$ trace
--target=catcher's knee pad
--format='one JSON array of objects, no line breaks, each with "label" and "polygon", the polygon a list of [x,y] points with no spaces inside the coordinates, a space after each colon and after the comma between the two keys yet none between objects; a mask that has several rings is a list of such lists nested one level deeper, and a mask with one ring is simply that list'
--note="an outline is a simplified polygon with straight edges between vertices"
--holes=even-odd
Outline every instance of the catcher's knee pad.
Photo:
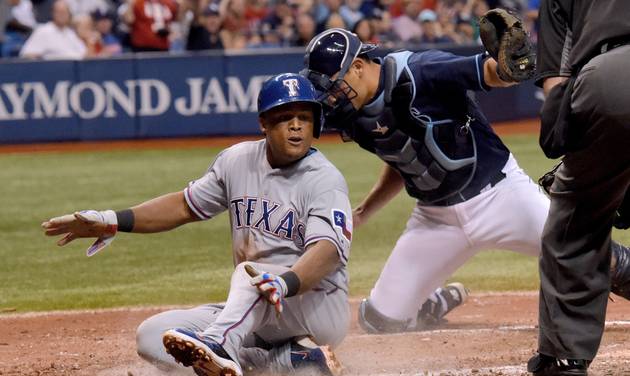
[{"label": "catcher's knee pad", "polygon": [[624,298],[630,300],[630,249],[614,241],[611,244],[612,256],[615,261],[615,266],[611,270],[611,292]]},{"label": "catcher's knee pad", "polygon": [[362,329],[371,334],[384,333],[394,333],[406,331],[408,328],[410,320],[406,320],[402,321],[389,318],[379,312],[370,304],[369,299],[363,299],[359,306],[359,310],[358,321]]}]

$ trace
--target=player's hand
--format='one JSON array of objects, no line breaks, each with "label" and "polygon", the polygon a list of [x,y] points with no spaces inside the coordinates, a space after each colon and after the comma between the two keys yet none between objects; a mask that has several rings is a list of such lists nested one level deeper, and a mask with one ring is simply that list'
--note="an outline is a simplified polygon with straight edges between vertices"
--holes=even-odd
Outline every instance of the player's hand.
[{"label": "player's hand", "polygon": [[253,266],[246,264],[245,269],[251,278],[250,282],[252,286],[256,286],[260,294],[265,297],[269,304],[273,305],[278,315],[283,311],[282,302],[287,293],[287,286],[283,278],[272,273],[264,272],[256,270]]},{"label": "player's hand", "polygon": [[63,246],[78,238],[97,238],[97,240],[88,250],[88,256],[92,255],[110,243],[117,232],[117,218],[115,212],[111,210],[104,211],[86,210],[72,214],[56,217],[42,223],[42,227],[45,231],[45,235],[49,236],[64,235],[57,243],[59,246]]}]

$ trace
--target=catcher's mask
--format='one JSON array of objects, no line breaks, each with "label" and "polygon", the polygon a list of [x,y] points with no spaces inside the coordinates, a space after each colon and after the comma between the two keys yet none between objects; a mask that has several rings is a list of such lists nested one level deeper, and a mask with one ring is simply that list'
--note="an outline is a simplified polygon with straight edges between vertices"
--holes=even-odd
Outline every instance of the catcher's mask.
[{"label": "catcher's mask", "polygon": [[[356,35],[346,30],[338,28],[334,28],[325,31],[314,37],[307,47],[304,59],[305,68],[300,73],[311,81],[318,93],[318,101],[322,104],[327,128],[334,128],[341,129],[345,127],[357,112],[351,102],[358,94],[344,79],[355,58],[374,50],[378,46],[371,44],[363,44]],[[334,80],[332,77],[337,74]]]}]

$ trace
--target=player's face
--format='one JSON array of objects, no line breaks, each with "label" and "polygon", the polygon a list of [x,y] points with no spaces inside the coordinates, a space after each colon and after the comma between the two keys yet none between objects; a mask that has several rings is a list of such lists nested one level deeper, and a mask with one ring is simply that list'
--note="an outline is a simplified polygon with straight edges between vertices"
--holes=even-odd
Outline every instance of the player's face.
[{"label": "player's face", "polygon": [[[350,101],[355,109],[360,109],[368,102],[370,98],[367,98],[368,92],[365,77],[363,77],[365,70],[364,62],[357,58],[343,78],[343,82],[340,83],[340,89],[345,90],[347,85],[357,94],[352,97]],[[333,81],[337,79],[338,74],[336,74],[332,77]]]},{"label": "player's face", "polygon": [[305,156],[309,150],[313,140],[314,112],[311,104],[302,102],[296,102],[276,107],[265,113],[260,119],[261,129],[266,136],[267,144],[267,157],[270,163],[274,167],[278,167],[286,165],[296,161]]}]

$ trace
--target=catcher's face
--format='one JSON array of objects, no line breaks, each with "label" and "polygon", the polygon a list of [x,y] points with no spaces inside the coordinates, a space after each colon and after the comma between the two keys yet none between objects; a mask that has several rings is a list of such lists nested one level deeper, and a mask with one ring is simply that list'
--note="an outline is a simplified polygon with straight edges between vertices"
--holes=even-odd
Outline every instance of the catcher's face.
[{"label": "catcher's face", "polygon": [[287,165],[300,159],[306,155],[310,148],[313,140],[314,113],[312,104],[304,102],[296,102],[276,107],[266,112],[259,118],[261,130],[266,137],[267,143],[267,156],[268,160],[273,167],[279,167]]},{"label": "catcher's face", "polygon": [[355,109],[361,109],[370,100],[369,93],[368,80],[366,80],[366,62],[361,59],[355,59],[348,71],[344,76],[342,81],[337,81],[338,73],[332,76],[332,80],[339,82],[338,88],[337,90],[341,92],[353,92],[354,95],[347,97],[350,101]]}]

